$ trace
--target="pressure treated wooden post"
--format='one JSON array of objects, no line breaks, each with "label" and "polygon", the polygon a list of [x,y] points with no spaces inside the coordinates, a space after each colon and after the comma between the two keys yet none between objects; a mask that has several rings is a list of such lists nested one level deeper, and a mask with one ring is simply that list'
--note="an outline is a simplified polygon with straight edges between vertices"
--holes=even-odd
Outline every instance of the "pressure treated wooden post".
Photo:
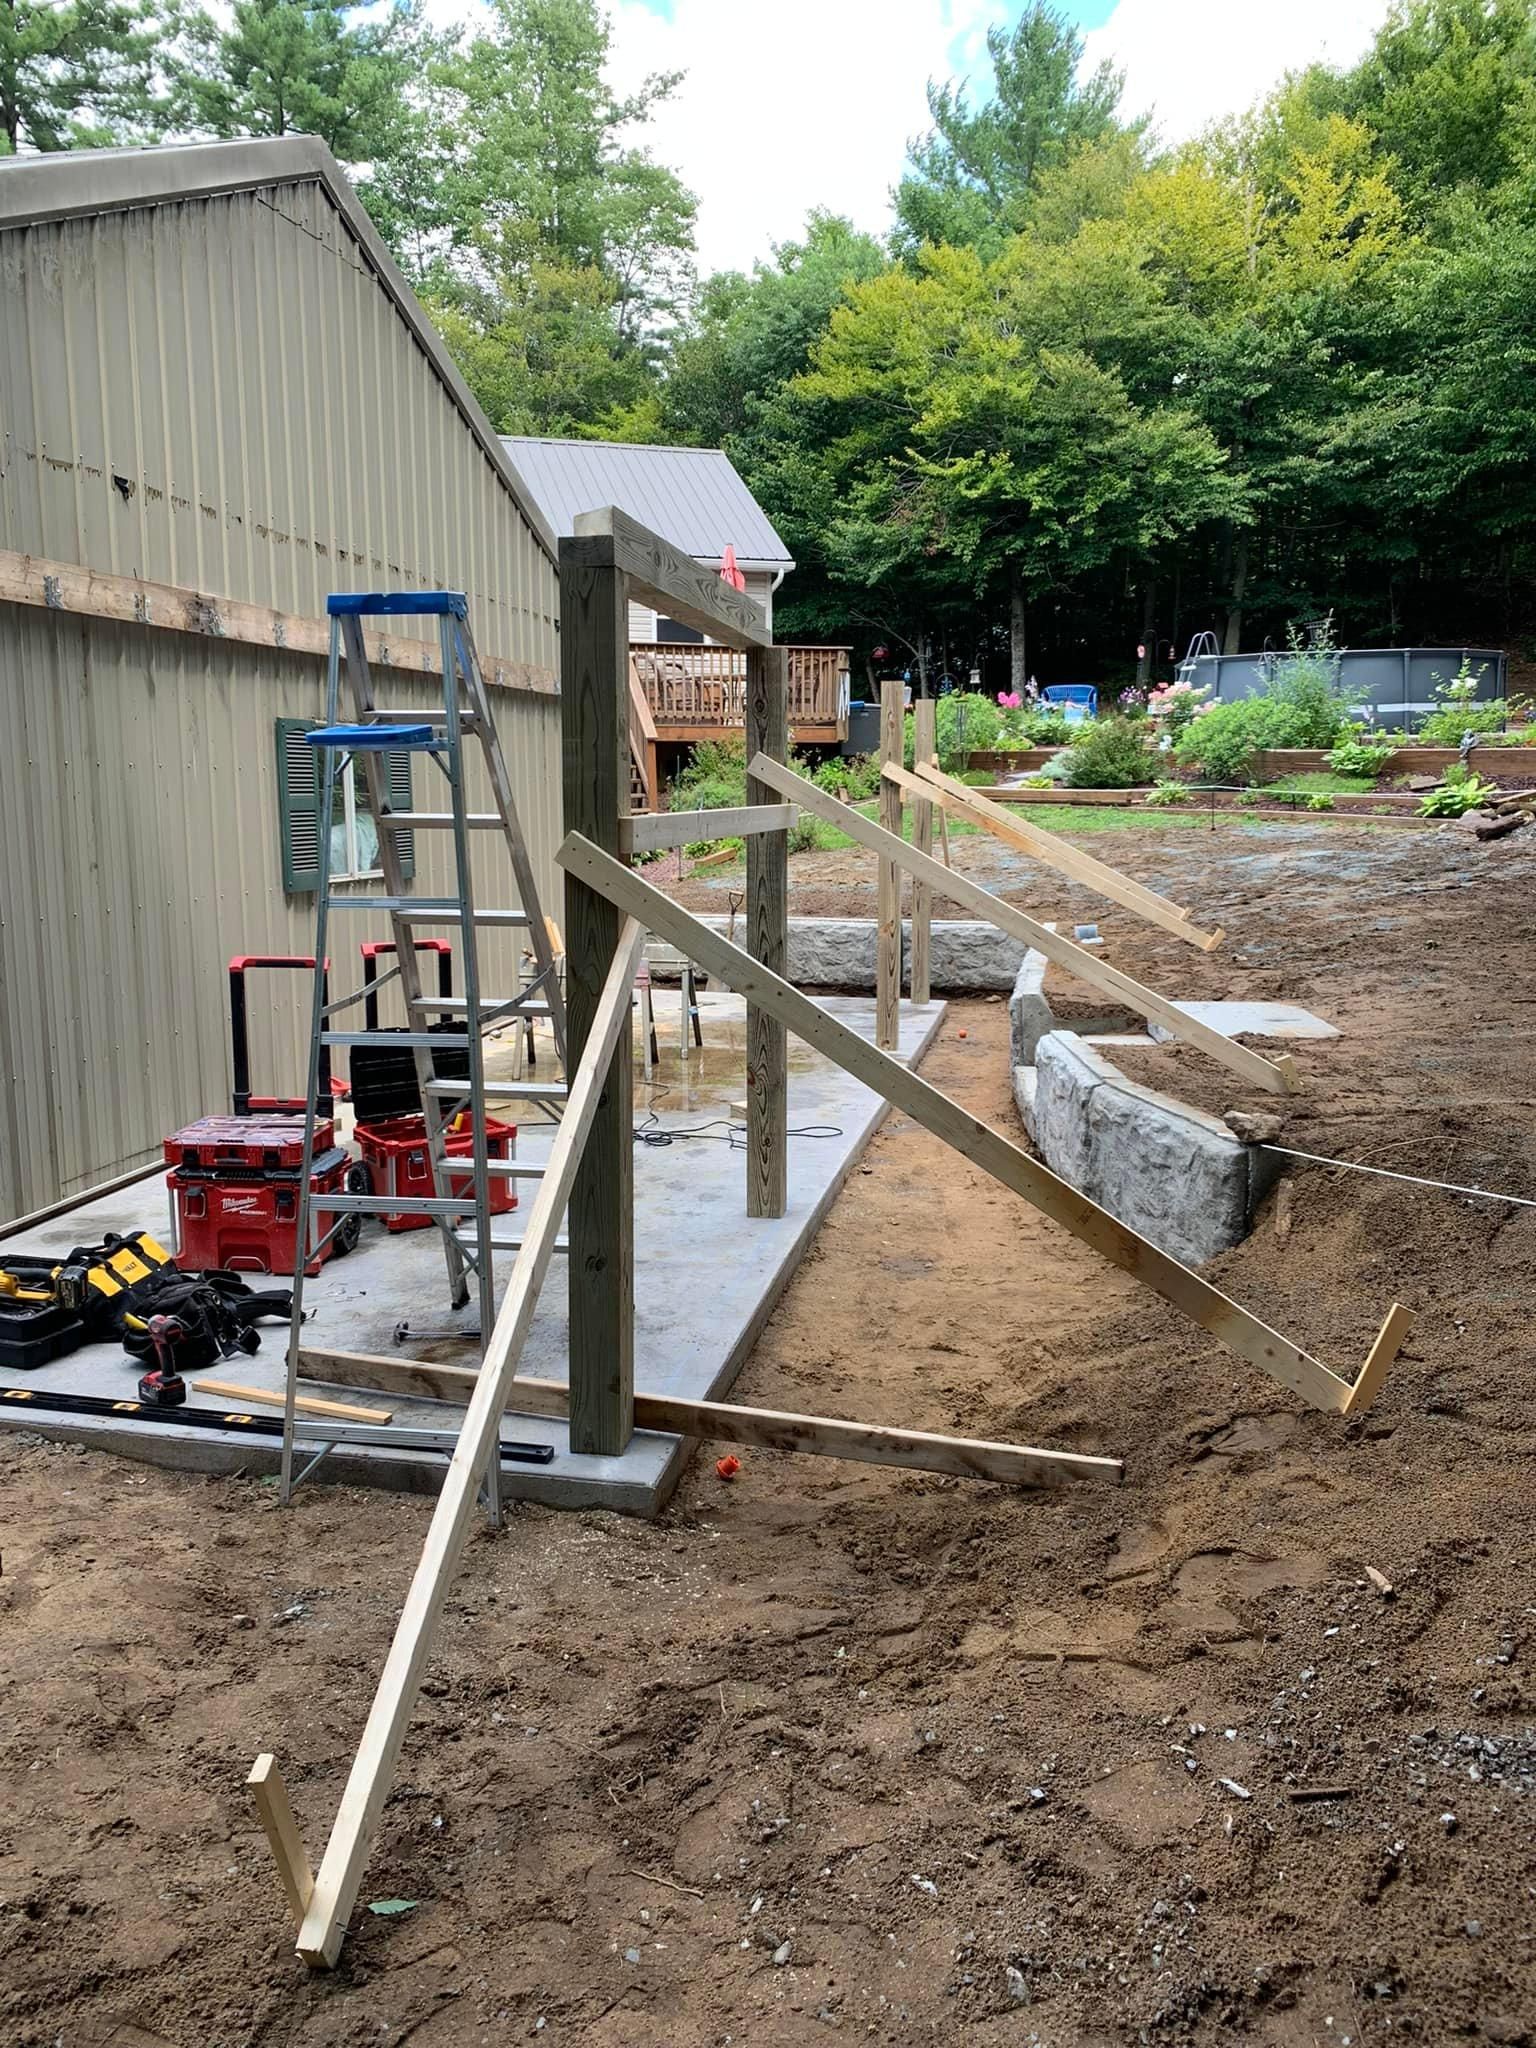
[{"label": "pressure treated wooden post", "polygon": [[[577,1453],[616,1455],[626,1449],[633,1427],[633,1089],[631,1036],[620,1032],[573,1187],[568,1209],[570,1448]],[[560,543],[564,825],[618,855],[620,815],[629,811],[628,609],[623,575],[617,567],[582,559],[592,553],[579,539]],[[565,890],[567,1076],[576,1071],[619,943],[620,914],[609,901],[567,872]]]},{"label": "pressure treated wooden post", "polygon": [[[933,890],[926,882],[914,882],[912,889],[910,995],[913,1003],[926,1003],[930,998],[931,931]],[[931,762],[936,756],[936,704],[932,698],[921,698],[914,701],[914,764]],[[913,846],[921,852],[932,855],[933,805],[928,801],[914,801]]]},{"label": "pressure treated wooden post", "polygon": [[[877,880],[877,977],[876,1000],[877,1046],[894,1050],[899,1040],[901,941],[901,872],[893,862],[881,860]],[[882,682],[880,760],[900,766],[903,760],[904,685],[900,680],[888,679]],[[899,836],[902,830],[903,795],[895,785],[882,780],[879,797],[879,821],[883,827]]]},{"label": "pressure treated wooden post", "polygon": [[[765,1010],[749,1003],[747,1015],[747,1216],[773,1218],[784,1216],[787,1203],[787,1048],[785,1027]],[[780,977],[787,972],[787,837],[783,831],[747,834],[747,932],[749,954]],[[783,649],[748,648],[746,655],[745,738],[748,761],[761,752],[780,762],[787,760],[787,652]],[[747,804],[773,802],[764,785],[748,776]]]}]

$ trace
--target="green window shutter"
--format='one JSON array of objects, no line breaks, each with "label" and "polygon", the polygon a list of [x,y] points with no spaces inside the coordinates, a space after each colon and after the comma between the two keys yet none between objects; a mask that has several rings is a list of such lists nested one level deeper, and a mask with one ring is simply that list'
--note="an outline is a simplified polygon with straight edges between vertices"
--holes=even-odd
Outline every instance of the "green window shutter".
[{"label": "green window shutter", "polygon": [[[391,809],[406,810],[412,808],[412,759],[408,749],[387,752],[382,756],[388,801]],[[414,832],[400,829],[391,835],[400,860],[403,874],[408,880],[415,875],[414,851]]]},{"label": "green window shutter", "polygon": [[306,745],[304,735],[319,723],[314,720],[280,718],[275,721],[278,778],[279,820],[284,890],[290,893],[313,892],[318,888],[320,852],[320,758],[318,750]]}]

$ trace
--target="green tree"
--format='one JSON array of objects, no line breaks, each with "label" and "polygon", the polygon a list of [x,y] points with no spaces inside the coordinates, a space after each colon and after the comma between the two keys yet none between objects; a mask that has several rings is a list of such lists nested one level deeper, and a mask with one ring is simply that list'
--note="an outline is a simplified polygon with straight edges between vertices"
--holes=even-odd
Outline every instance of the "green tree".
[{"label": "green tree", "polygon": [[1419,209],[1431,212],[1449,190],[1459,187],[1492,189],[1514,172],[1529,146],[1536,74],[1536,17],[1529,0],[1398,0],[1369,52],[1357,67],[1337,81],[1317,80],[1316,99],[1364,122],[1395,161],[1401,187]]},{"label": "green tree", "polygon": [[0,0],[0,155],[24,150],[48,152],[136,139],[152,128],[154,62],[164,31],[155,0]]},{"label": "green tree", "polygon": [[381,21],[358,20],[350,0],[236,0],[227,21],[196,7],[187,16],[169,65],[173,82],[171,124],[214,136],[308,134],[320,136],[345,163],[385,154],[399,130],[402,99],[422,58],[421,15],[411,8],[390,6]]},{"label": "green tree", "polygon": [[578,432],[608,427],[643,404],[668,326],[691,286],[694,200],[678,178],[629,139],[678,83],[674,76],[652,77],[630,99],[615,98],[604,81],[610,34],[594,0],[498,0],[485,28],[433,69],[435,127],[443,152],[444,249],[424,278],[431,300],[455,338],[468,378],[496,424],[506,431]]},{"label": "green tree", "polygon": [[973,108],[962,86],[929,84],[930,133],[910,147],[910,167],[895,193],[896,247],[909,255],[924,242],[997,246],[999,236],[1022,226],[1031,196],[1042,176],[1113,133],[1123,79],[1106,63],[1084,79],[1079,76],[1084,41],[1064,11],[1046,0],[1030,0],[1014,29],[989,28],[986,41],[996,80],[993,98]]}]

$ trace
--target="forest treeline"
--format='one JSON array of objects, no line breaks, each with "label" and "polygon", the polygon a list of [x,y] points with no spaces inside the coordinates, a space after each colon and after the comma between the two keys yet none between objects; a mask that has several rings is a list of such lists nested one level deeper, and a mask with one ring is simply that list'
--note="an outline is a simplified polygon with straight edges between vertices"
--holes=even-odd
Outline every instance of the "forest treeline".
[{"label": "forest treeline", "polygon": [[596,0],[498,0],[459,35],[434,32],[418,7],[240,0],[219,19],[183,0],[12,0],[0,10],[0,150],[302,130],[323,135],[343,161],[498,430],[724,445],[800,563],[777,603],[780,629],[1008,681],[1118,677],[1206,627],[1230,648],[1282,641],[1292,624],[1331,614],[1338,642],[1525,643],[1536,629],[1536,0],[1400,0],[1357,66],[1299,72],[1250,113],[1174,150],[1124,111],[1119,77],[1083,68],[1080,37],[1048,0],[990,36],[993,75],[982,93],[930,85],[931,131],[914,140],[883,239],[823,213],[748,274],[695,275],[692,195],[646,145],[647,122],[679,81],[657,76],[625,100],[608,88],[608,31]]}]

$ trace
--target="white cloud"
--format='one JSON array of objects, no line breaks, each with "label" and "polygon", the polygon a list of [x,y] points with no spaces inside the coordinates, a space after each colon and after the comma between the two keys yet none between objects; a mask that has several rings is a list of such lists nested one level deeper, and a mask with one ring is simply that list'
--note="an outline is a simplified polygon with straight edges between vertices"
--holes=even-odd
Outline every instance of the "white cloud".
[{"label": "white cloud", "polygon": [[[732,0],[673,0],[670,20],[641,0],[604,0],[612,20],[611,83],[631,92],[649,72],[682,70],[685,82],[640,137],[659,160],[676,168],[699,199],[698,244],[701,271],[748,267],[800,231],[813,206],[847,215],[861,228],[881,234],[889,227],[889,193],[901,175],[907,142],[927,128],[926,82],[985,73],[985,27],[1015,12],[1006,0],[781,0],[757,9]],[[1388,0],[1119,0],[1106,24],[1086,36],[1088,64],[1107,57],[1127,72],[1126,109],[1153,112],[1166,140],[1184,140],[1221,115],[1243,110],[1291,69],[1321,57],[1340,64],[1356,59],[1387,12]],[[435,19],[473,22],[482,10],[475,0],[427,0]]]},{"label": "white cloud", "polygon": [[713,0],[676,0],[670,22],[637,0],[612,0],[614,85],[630,91],[646,72],[682,69],[688,75],[673,101],[659,112],[644,138],[658,159],[675,167],[699,197],[698,241],[701,271],[745,267],[797,233],[813,206],[849,215],[858,226],[879,232],[889,224],[888,194],[900,175],[908,139],[927,128],[925,89],[929,77],[945,78],[983,53],[984,24],[998,12],[988,0],[779,0],[767,9]]},{"label": "white cloud", "polygon": [[1216,118],[1246,110],[1288,72],[1320,59],[1339,66],[1356,61],[1387,14],[1388,0],[1207,0],[1120,0],[1104,25],[1086,35],[1085,61],[1092,66],[1106,58],[1126,73],[1125,109],[1133,113],[1151,112],[1165,141],[1187,140]]}]

